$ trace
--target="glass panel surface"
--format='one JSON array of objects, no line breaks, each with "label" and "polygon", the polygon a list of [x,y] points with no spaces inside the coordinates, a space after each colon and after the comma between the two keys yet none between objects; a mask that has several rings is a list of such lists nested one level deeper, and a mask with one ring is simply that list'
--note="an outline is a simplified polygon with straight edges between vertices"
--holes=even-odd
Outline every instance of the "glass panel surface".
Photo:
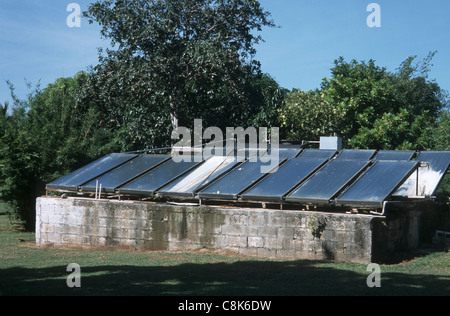
[{"label": "glass panel surface", "polygon": [[86,185],[82,186],[82,190],[88,191],[92,191],[96,189],[97,179],[98,181],[98,185],[102,184],[102,191],[109,192],[114,192],[114,188],[115,189],[143,173],[169,159],[170,159],[170,155],[142,155],[107,173],[93,180]]},{"label": "glass panel surface", "polygon": [[158,194],[165,196],[175,195],[176,196],[193,196],[195,192],[208,184],[218,177],[234,167],[239,163],[235,157],[215,157],[215,156],[208,159],[201,165],[188,173],[176,181],[158,190]]},{"label": "glass panel surface", "polygon": [[119,193],[138,194],[153,194],[157,190],[167,184],[192,168],[200,164],[199,162],[175,162],[171,159],[141,176],[129,183],[119,189]]},{"label": "glass panel surface", "polygon": [[289,148],[279,148],[279,155],[280,159],[285,159],[283,158],[290,159],[295,158],[302,150],[303,149]]},{"label": "glass panel surface", "polygon": [[48,184],[47,185],[47,189],[66,189],[77,190],[79,186],[80,186],[101,175],[108,171],[113,169],[122,164],[136,157],[136,154],[109,154],[67,175]]},{"label": "glass panel surface", "polygon": [[265,150],[261,149],[260,149],[256,146],[251,146],[251,147],[243,149],[237,149],[235,153],[235,158],[236,156],[238,160],[242,162],[248,159],[256,160],[260,157],[265,156],[268,152],[267,147]]},{"label": "glass panel surface", "polygon": [[234,149],[227,148],[222,146],[217,146],[209,145],[209,147],[207,143],[208,148],[206,146],[202,153],[204,159],[207,159],[214,156],[218,157],[229,156],[233,156],[236,154],[236,150]]},{"label": "glass panel surface", "polygon": [[323,158],[328,159],[332,157],[336,154],[337,151],[335,150],[319,149],[307,149],[303,151],[299,157],[300,158]]},{"label": "glass panel surface", "polygon": [[355,183],[336,200],[337,204],[350,205],[382,206],[383,201],[389,198],[390,196],[401,184],[408,177],[418,168],[418,162],[410,161],[376,161]]},{"label": "glass panel surface", "polygon": [[261,167],[270,165],[266,162],[262,162],[259,160],[255,162],[247,161],[234,169],[223,177],[219,179],[203,190],[199,192],[199,197],[209,199],[213,198],[222,199],[237,199],[238,195],[247,188],[258,181],[265,174],[261,172]]},{"label": "glass panel surface", "polygon": [[256,201],[282,201],[283,196],[287,194],[293,188],[306,178],[326,161],[326,159],[318,159],[298,158],[289,160],[278,168],[277,172],[270,174],[252,188],[242,195],[242,199]]},{"label": "glass panel surface", "polygon": [[327,203],[353,179],[359,175],[368,165],[371,161],[357,160],[332,160],[286,198],[286,201],[312,203],[316,202]]},{"label": "glass panel surface", "polygon": [[375,160],[411,160],[413,156],[416,153],[413,151],[380,151],[375,158]]},{"label": "glass panel surface", "polygon": [[346,159],[365,160],[369,160],[373,157],[376,152],[376,150],[342,150],[335,159]]},{"label": "glass panel surface", "polygon": [[419,175],[418,188],[417,185],[417,173],[413,173],[405,182],[394,194],[396,196],[432,196],[443,178],[450,164],[450,151],[445,151],[441,152],[420,152],[415,161],[426,162],[430,165],[424,167],[420,167],[418,171]]}]

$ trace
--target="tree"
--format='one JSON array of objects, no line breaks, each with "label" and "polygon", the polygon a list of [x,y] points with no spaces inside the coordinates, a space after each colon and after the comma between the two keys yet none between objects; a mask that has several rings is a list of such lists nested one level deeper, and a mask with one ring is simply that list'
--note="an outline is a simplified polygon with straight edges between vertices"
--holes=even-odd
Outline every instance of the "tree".
[{"label": "tree", "polygon": [[20,100],[15,96],[13,84],[8,82],[14,102],[11,113],[6,112],[6,106],[2,107],[4,114],[0,118],[0,200],[9,204],[12,211],[11,217],[24,220],[26,224],[31,224],[27,228],[31,230],[34,224],[34,212],[35,200],[30,196],[35,196],[36,187],[33,175],[39,167],[35,145],[32,140],[32,135],[28,133],[27,116],[28,110],[27,103],[32,97],[31,92],[28,96],[28,100]]},{"label": "tree", "polygon": [[254,112],[249,115],[250,118],[247,125],[257,128],[262,127],[279,127],[278,116],[278,112],[282,107],[289,91],[279,86],[279,85],[269,74],[264,74],[258,77],[251,81],[251,88],[250,86],[251,95],[249,104],[254,106]]},{"label": "tree", "polygon": [[11,114],[0,116],[0,200],[8,203],[16,216],[24,221],[28,230],[33,230],[35,221],[35,203],[36,197],[45,193],[45,184],[70,172],[105,154],[120,148],[108,124],[101,121],[95,109],[90,108],[76,102],[80,84],[84,80],[85,74],[80,72],[73,78],[60,78],[42,90],[38,87],[29,93],[27,99],[21,100],[15,96],[12,84],[10,86],[14,102]]},{"label": "tree", "polygon": [[306,140],[318,140],[320,136],[329,135],[338,131],[342,121],[345,117],[345,113],[340,109],[325,99],[321,91],[305,91],[294,89],[286,97],[284,106],[279,110],[280,120],[280,124],[282,128],[282,137],[286,139],[299,141]]},{"label": "tree", "polygon": [[[180,124],[187,125],[192,122],[180,122],[183,117],[192,117],[186,114],[204,107],[209,111],[213,111],[211,104],[219,108],[214,100],[220,99],[225,93],[235,101],[241,101],[235,106],[245,108],[246,93],[244,89],[248,80],[254,72],[259,70],[259,62],[253,59],[255,52],[254,45],[263,39],[254,32],[259,31],[265,26],[275,26],[269,19],[270,14],[264,11],[257,0],[189,0],[171,1],[99,0],[91,5],[85,14],[91,21],[100,23],[102,36],[110,39],[114,49],[108,49],[105,56],[100,57],[101,64],[93,69],[101,78],[97,80],[106,83],[102,101],[107,102],[132,111],[123,104],[129,102],[134,111],[157,114],[160,119],[159,124],[166,126],[164,115],[169,115],[172,128],[177,128]],[[193,94],[202,97],[208,104],[193,104],[188,101]],[[124,92],[122,87],[126,87],[129,93]]]},{"label": "tree", "polygon": [[404,61],[396,72],[389,72],[384,68],[377,66],[373,60],[359,62],[355,61],[347,62],[342,57],[336,60],[329,79],[324,79],[320,89],[308,92],[294,91],[288,95],[285,105],[280,113],[280,121],[285,126],[284,131],[288,136],[306,139],[335,132],[343,137],[345,146],[352,148],[391,149],[429,150],[435,148],[435,131],[438,126],[445,126],[445,115],[441,113],[448,108],[448,97],[435,81],[427,80],[434,51],[422,61],[414,64],[416,57],[411,57]]},{"label": "tree", "polygon": [[338,123],[336,132],[344,136],[345,142],[350,144],[354,148],[363,147],[368,144],[361,144],[354,140],[355,136],[363,129],[368,126],[372,128],[376,120],[381,117],[384,113],[394,113],[397,111],[396,107],[388,80],[388,74],[385,68],[378,67],[373,60],[358,62],[354,60],[348,63],[341,57],[335,61],[335,65],[331,70],[332,77],[329,79],[324,79],[322,83],[321,88],[325,100],[334,105],[341,116]]},{"label": "tree", "polygon": [[0,104],[1,108],[0,109],[0,116],[3,118],[1,119],[6,119],[8,117],[8,113],[9,103],[7,102],[5,102],[4,105]]}]

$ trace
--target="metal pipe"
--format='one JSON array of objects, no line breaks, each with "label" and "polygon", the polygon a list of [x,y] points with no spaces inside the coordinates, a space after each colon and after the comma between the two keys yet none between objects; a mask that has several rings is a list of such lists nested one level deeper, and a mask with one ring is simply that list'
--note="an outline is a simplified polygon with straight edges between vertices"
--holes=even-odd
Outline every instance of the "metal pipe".
[{"label": "metal pipe", "polygon": [[417,168],[416,175],[416,196],[419,196],[419,168]]},{"label": "metal pipe", "polygon": [[388,203],[405,203],[402,201],[384,201],[383,203],[382,212],[380,213],[373,211],[369,212],[372,214],[381,216],[385,216],[386,212],[386,208]]},{"label": "metal pipe", "polygon": [[381,216],[384,216],[386,212],[386,206],[388,203],[388,201],[384,201],[383,204],[383,206]]},{"label": "metal pipe", "polygon": [[[396,203],[399,204],[409,204],[412,202],[408,201],[384,201],[383,203],[382,212],[380,213],[373,211],[369,212],[372,214],[381,216],[385,216],[385,215],[387,211],[387,205],[390,204]],[[415,206],[415,204],[420,202],[424,202],[428,201],[428,199],[424,199],[422,200],[417,200],[413,202]]]}]

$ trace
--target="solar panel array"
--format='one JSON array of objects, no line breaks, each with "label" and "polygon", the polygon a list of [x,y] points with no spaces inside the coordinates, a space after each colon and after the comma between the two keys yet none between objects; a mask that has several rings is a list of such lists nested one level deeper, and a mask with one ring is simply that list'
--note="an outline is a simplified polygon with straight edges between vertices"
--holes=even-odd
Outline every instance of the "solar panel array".
[{"label": "solar panel array", "polygon": [[432,196],[439,183],[445,175],[450,165],[450,152],[420,152],[414,160],[415,152],[407,151],[345,150],[340,151],[291,148],[287,149],[279,148],[279,162],[271,172],[263,172],[263,167],[269,165],[268,159],[275,153],[270,150],[256,158],[247,152],[244,160],[231,156],[214,156],[199,160],[189,156],[187,161],[176,162],[171,155],[110,154],[47,185],[48,191],[89,192],[97,191],[101,185],[103,193],[144,197],[160,196],[172,199],[193,199],[227,201],[265,202],[380,208],[384,202],[394,198],[422,195]]}]

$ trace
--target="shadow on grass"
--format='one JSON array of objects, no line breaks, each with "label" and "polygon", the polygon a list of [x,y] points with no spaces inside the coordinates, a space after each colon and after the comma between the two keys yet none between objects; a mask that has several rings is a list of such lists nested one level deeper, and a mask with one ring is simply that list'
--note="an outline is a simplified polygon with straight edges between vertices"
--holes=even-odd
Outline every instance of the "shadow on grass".
[{"label": "shadow on grass", "polygon": [[336,269],[324,266],[317,267],[318,261],[295,261],[270,262],[250,261],[230,263],[186,264],[148,267],[136,266],[107,266],[81,267],[81,288],[67,288],[66,279],[70,272],[66,272],[66,267],[54,267],[38,269],[14,268],[0,270],[0,295],[89,295],[180,296],[296,296],[319,295],[446,295],[450,292],[450,277],[427,275],[415,275],[400,273],[381,273],[381,288],[369,288],[365,282],[370,272]]}]

